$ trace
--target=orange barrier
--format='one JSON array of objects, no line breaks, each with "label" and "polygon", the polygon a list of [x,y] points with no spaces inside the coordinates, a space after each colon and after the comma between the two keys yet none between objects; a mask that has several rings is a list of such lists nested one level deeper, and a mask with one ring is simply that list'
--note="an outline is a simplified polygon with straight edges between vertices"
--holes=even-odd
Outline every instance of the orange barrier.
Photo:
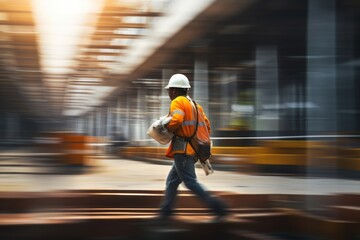
[{"label": "orange barrier", "polygon": [[[360,148],[354,148],[339,146],[331,142],[321,141],[278,140],[268,140],[260,142],[259,146],[243,147],[227,147],[217,146],[213,147],[211,161],[214,164],[228,165],[235,166],[239,170],[248,169],[257,171],[256,167],[277,166],[281,166],[297,168],[313,167],[319,169],[326,169],[360,171]],[[152,147],[148,146],[138,147],[133,147],[129,146],[120,148],[120,155],[125,158],[136,159],[149,159],[166,160],[165,153],[167,147]]]},{"label": "orange barrier", "polygon": [[58,154],[53,157],[57,159],[62,163],[70,165],[80,165],[78,166],[86,165],[90,155],[94,152],[94,148],[89,144],[99,140],[97,138],[91,137],[85,135],[68,132],[48,132],[43,134],[43,143],[36,145],[43,151]]},{"label": "orange barrier", "polygon": [[87,140],[88,142],[87,136],[71,134],[67,134],[62,136],[62,140],[63,150],[65,154],[64,157],[65,163],[72,165],[86,165],[88,154],[87,149],[88,151],[88,147]]},{"label": "orange barrier", "polygon": [[[317,165],[321,167],[325,166],[320,160],[329,158],[328,157],[326,150],[329,146],[325,142],[317,141],[297,141],[275,140],[269,141],[263,141],[260,145],[259,151],[253,156],[252,161],[253,164],[270,165],[302,166],[307,166],[308,164]],[[310,152],[312,155],[312,161],[308,161],[308,155]]]},{"label": "orange barrier", "polygon": [[350,170],[360,171],[360,148],[343,148],[339,151],[341,155],[341,157],[338,162],[340,167],[343,169]]},{"label": "orange barrier", "polygon": [[165,153],[167,148],[163,147],[140,147],[136,146],[138,147],[126,147],[120,148],[119,152],[122,157],[127,158],[135,158],[152,159],[156,159],[160,160],[162,159],[166,160]]}]

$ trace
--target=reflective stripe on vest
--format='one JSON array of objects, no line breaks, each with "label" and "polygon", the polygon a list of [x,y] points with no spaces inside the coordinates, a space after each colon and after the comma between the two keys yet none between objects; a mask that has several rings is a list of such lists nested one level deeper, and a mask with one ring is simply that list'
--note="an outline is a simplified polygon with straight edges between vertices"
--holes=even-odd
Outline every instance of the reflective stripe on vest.
[{"label": "reflective stripe on vest", "polygon": [[185,113],[183,111],[179,110],[173,110],[175,111],[171,112],[171,115],[180,114],[178,115],[183,115],[184,117]]}]

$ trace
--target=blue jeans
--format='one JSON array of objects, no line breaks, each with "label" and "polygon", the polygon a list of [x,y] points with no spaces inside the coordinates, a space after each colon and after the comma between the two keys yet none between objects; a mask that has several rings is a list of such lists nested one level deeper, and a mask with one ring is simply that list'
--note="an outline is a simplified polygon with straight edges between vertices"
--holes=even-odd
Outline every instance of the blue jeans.
[{"label": "blue jeans", "polygon": [[183,154],[174,154],[174,162],[172,167],[167,177],[166,182],[166,186],[165,195],[163,201],[160,206],[160,211],[161,215],[165,216],[169,216],[173,214],[173,210],[177,193],[178,187],[184,181],[185,186],[190,190],[205,203],[208,207],[212,209],[215,215],[226,215],[226,205],[216,197],[210,195],[198,182],[196,177],[195,168],[194,164],[195,164],[194,158],[191,156]]}]

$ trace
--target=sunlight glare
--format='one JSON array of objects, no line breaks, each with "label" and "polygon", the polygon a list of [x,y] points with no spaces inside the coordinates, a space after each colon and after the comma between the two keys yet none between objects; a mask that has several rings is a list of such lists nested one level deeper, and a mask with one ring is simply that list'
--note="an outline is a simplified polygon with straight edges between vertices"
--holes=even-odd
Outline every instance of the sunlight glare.
[{"label": "sunlight glare", "polygon": [[37,26],[40,36],[39,42],[41,55],[41,62],[43,69],[46,73],[65,74],[69,71],[72,64],[72,60],[77,50],[82,37],[86,36],[86,32],[91,25],[91,16],[93,17],[99,8],[100,2],[102,1],[96,0],[33,0],[33,4]]}]

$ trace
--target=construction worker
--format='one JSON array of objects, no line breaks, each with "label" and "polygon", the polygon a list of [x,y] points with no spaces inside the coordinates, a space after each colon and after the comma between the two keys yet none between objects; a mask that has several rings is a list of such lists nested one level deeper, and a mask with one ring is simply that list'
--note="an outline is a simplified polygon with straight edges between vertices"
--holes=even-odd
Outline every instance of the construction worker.
[{"label": "construction worker", "polygon": [[[196,120],[197,122],[196,111],[187,92],[191,87],[188,78],[182,74],[175,74],[170,79],[166,88],[171,102],[169,114],[171,121],[164,126],[175,135],[167,149],[166,156],[175,159],[166,180],[166,187],[164,199],[160,206],[160,218],[166,218],[172,216],[175,200],[177,194],[178,186],[183,182],[187,188],[193,192],[198,197],[211,208],[215,216],[216,221],[224,218],[227,214],[226,205],[221,200],[214,196],[212,196],[198,183],[194,166],[196,161],[195,152],[187,138],[191,137],[196,129]],[[210,123],[201,106],[197,103],[198,112],[203,115],[206,123],[198,123],[198,126],[204,126],[210,133]]]}]

